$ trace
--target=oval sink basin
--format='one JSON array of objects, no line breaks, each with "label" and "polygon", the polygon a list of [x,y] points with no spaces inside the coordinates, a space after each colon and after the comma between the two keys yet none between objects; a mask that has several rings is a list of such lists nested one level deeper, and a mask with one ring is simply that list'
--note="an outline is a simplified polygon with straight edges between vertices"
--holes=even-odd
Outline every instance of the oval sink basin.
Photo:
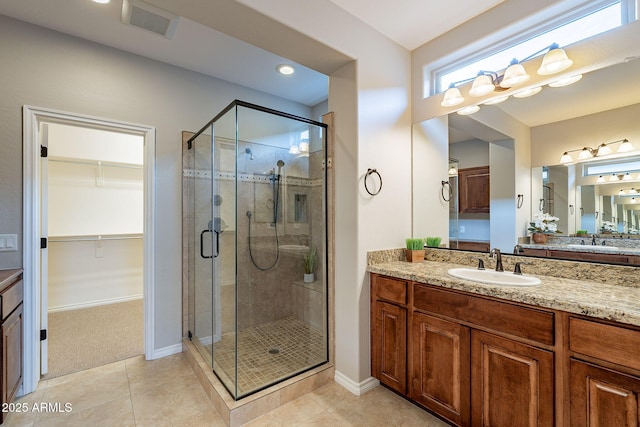
[{"label": "oval sink basin", "polygon": [[602,252],[611,251],[615,251],[619,250],[619,247],[612,246],[592,245],[569,244],[567,246],[568,248],[577,249],[581,249],[589,251]]},{"label": "oval sink basin", "polygon": [[449,270],[448,269],[448,274],[454,277],[481,283],[508,286],[535,286],[541,284],[541,280],[535,277],[527,275],[516,275],[511,272],[497,272],[494,270],[480,270],[473,268],[454,268]]}]

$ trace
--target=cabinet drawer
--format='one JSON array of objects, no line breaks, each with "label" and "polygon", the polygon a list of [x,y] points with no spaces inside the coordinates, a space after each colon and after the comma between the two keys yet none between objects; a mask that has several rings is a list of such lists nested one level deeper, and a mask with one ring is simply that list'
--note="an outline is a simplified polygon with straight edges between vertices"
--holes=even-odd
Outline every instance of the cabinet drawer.
[{"label": "cabinet drawer", "polygon": [[554,313],[515,305],[509,303],[490,300],[484,298],[416,284],[414,288],[414,305],[416,309],[425,311],[489,329],[549,345],[554,345]]},{"label": "cabinet drawer", "polygon": [[570,350],[579,353],[613,363],[640,370],[640,358],[637,357],[640,350],[640,331],[629,329],[622,327],[585,320],[571,317],[569,324],[569,344]]},{"label": "cabinet drawer", "polygon": [[4,290],[0,295],[0,316],[3,320],[13,312],[18,305],[22,302],[23,298],[23,280],[19,280]]},{"label": "cabinet drawer", "polygon": [[373,291],[377,297],[377,298],[386,300],[400,304],[407,304],[407,281],[400,279],[393,279],[375,275],[374,277],[373,286]]}]

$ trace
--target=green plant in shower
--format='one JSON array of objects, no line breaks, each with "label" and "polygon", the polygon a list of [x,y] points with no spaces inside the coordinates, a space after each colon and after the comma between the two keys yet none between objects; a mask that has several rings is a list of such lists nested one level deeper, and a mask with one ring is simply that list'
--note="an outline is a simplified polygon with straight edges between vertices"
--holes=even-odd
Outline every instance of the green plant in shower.
[{"label": "green plant in shower", "polygon": [[424,239],[420,238],[407,238],[405,241],[406,245],[406,249],[411,250],[419,250],[424,249],[424,243],[425,243]]},{"label": "green plant in shower", "polygon": [[309,251],[303,255],[305,274],[310,274],[314,273],[317,263],[317,251],[315,247],[311,247]]},{"label": "green plant in shower", "polygon": [[440,245],[442,239],[439,237],[428,237],[424,240],[426,241],[426,246],[429,247],[437,248],[441,246]]}]

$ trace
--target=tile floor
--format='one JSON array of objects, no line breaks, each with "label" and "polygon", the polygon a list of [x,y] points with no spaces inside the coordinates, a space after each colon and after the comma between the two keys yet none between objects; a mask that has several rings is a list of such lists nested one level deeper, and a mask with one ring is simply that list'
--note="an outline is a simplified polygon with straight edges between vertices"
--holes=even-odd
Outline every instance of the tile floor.
[{"label": "tile floor", "polygon": [[[235,367],[237,361],[238,367],[238,395],[242,395],[275,383],[283,378],[289,377],[293,373],[301,372],[311,367],[324,363],[327,359],[327,351],[324,346],[325,340],[321,331],[312,328],[306,323],[292,317],[288,317],[283,319],[249,328],[236,334],[232,332],[224,334],[221,340],[215,344],[215,363],[216,373],[229,389],[234,389]],[[211,355],[211,345],[205,347],[209,353],[204,357]]]},{"label": "tile floor", "polygon": [[[3,426],[63,426],[67,427],[166,426],[204,426],[221,427],[225,425],[204,392],[183,355],[178,354],[153,361],[145,361],[142,356],[61,377],[42,381],[36,392],[18,399],[16,403],[29,409],[23,413],[10,413]],[[378,387],[361,396],[356,396],[333,382],[315,391],[305,395],[251,422],[246,426],[405,426],[440,427],[446,424],[402,399],[383,387]],[[55,410],[55,403],[63,411],[66,403],[71,405],[71,412],[58,412],[34,411],[43,402]]]}]

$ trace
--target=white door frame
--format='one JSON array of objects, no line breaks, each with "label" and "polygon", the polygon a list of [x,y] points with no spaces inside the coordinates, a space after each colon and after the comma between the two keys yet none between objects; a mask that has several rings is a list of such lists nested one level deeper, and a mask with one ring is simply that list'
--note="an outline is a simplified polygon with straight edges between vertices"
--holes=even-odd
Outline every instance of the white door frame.
[{"label": "white door frame", "polygon": [[40,326],[41,322],[40,305],[40,282],[41,276],[40,253],[41,223],[40,183],[42,178],[40,167],[40,123],[51,123],[74,124],[103,129],[107,128],[123,132],[141,134],[144,138],[144,234],[143,241],[144,259],[143,263],[144,329],[144,350],[146,359],[152,359],[154,353],[155,297],[154,263],[155,217],[154,211],[155,181],[155,127],[129,123],[24,105],[23,110],[23,250],[24,282],[24,327],[23,362],[24,370],[22,395],[35,391],[40,378]]}]

